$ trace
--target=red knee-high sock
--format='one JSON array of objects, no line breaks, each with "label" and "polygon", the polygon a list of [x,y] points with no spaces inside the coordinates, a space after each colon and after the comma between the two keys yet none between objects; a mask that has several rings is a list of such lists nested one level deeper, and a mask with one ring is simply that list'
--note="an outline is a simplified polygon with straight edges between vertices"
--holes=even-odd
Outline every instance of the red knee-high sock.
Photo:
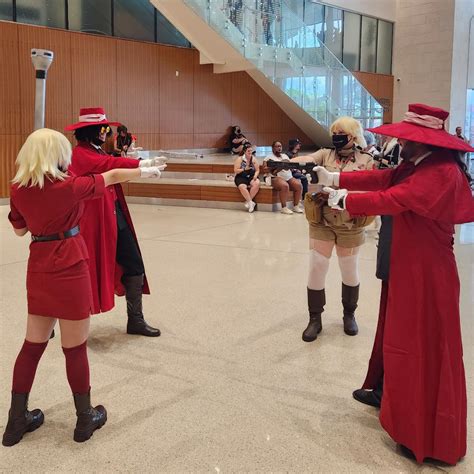
[{"label": "red knee-high sock", "polygon": [[66,366],[67,378],[70,386],[73,393],[83,394],[88,393],[90,386],[90,377],[87,350],[87,341],[86,341],[80,345],[70,348],[62,348],[66,359]]},{"label": "red knee-high sock", "polygon": [[36,343],[27,341],[26,338],[16,360],[13,373],[12,391],[16,393],[29,393],[33,383],[38,364],[48,344],[48,341],[43,343]]}]

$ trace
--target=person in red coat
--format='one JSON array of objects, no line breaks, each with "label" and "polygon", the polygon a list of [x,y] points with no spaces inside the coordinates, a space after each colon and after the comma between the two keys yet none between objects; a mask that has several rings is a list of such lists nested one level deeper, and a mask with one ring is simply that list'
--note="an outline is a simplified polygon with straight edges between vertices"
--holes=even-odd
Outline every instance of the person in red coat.
[{"label": "person in red coat", "polygon": [[[127,325],[127,333],[155,337],[160,336],[160,330],[147,324],[144,318],[142,308],[142,293],[149,294],[149,289],[145,274],[144,264],[129,211],[120,185],[110,186],[101,199],[94,200],[87,203],[81,222],[82,233],[88,249],[90,261],[89,265],[93,292],[93,314],[110,311],[114,306],[114,294],[126,296],[128,320]],[[71,172],[78,176],[83,176],[93,173],[100,173],[117,168],[132,168],[163,165],[163,157],[146,160],[139,160],[128,158],[117,158],[106,154],[101,147],[111,126],[120,124],[108,121],[103,108],[82,108],[80,112],[79,122],[65,128],[69,131],[73,130],[78,143],[73,150]]]},{"label": "person in red coat", "polygon": [[9,219],[17,235],[22,236],[30,232],[32,240],[28,262],[26,285],[27,289],[28,317],[25,340],[14,365],[11,399],[8,421],[2,440],[3,446],[12,446],[20,441],[25,433],[37,430],[44,422],[44,413],[38,409],[29,411],[27,404],[39,361],[47,345],[57,319],[61,329],[61,342],[66,360],[67,378],[73,394],[77,417],[74,440],[80,442],[88,440],[94,431],[104,425],[107,419],[107,412],[101,404],[93,408],[90,402],[90,378],[87,351],[87,342],[92,304],[92,294],[89,274],[87,249],[79,224],[87,201],[101,198],[107,191],[106,186],[143,176],[160,177],[160,170],[156,166],[144,169],[114,170],[97,175],[73,177],[67,172],[71,159],[71,145],[65,136],[54,130],[40,129],[28,136],[17,157],[18,168],[11,190]]},{"label": "person in red coat", "polygon": [[[418,462],[431,458],[454,465],[465,455],[467,406],[459,307],[460,286],[453,248],[454,225],[474,221],[474,200],[470,187],[471,178],[460,156],[460,152],[474,151],[470,146],[447,133],[443,127],[449,113],[441,109],[421,104],[411,104],[402,122],[373,128],[372,132],[399,138],[403,163],[397,169],[341,174],[328,172],[319,166],[315,168],[321,184],[343,188],[338,190],[323,188],[330,193],[329,205],[336,209],[345,209],[352,215],[393,215],[393,231],[386,307],[381,311],[375,343],[364,388],[374,389],[383,373],[383,391],[380,414],[381,425],[402,448],[403,452],[413,454]],[[348,193],[348,190],[367,191],[363,193]]]}]

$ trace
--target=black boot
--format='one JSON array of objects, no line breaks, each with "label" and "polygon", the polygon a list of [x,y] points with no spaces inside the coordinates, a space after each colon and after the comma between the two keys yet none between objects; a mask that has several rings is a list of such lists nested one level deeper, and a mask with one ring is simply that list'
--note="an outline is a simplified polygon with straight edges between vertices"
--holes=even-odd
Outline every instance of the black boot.
[{"label": "black boot", "polygon": [[74,441],[79,442],[87,441],[92,436],[94,431],[101,428],[107,422],[107,413],[105,408],[101,405],[96,406],[95,408],[91,406],[90,399],[90,391],[86,394],[73,394],[75,407],[76,409],[77,421],[74,433]]},{"label": "black boot", "polygon": [[326,302],[325,295],[325,289],[319,290],[313,290],[308,288],[307,291],[308,298],[309,322],[307,327],[302,334],[302,339],[306,342],[311,342],[317,339],[318,334],[322,331],[322,326],[321,315],[324,310],[324,306]]},{"label": "black boot", "polygon": [[377,389],[373,390],[359,389],[353,392],[353,398],[358,401],[364,404],[379,408],[381,407],[382,392]]},{"label": "black boot", "polygon": [[158,337],[161,333],[159,329],[149,326],[144,319],[142,308],[142,290],[144,278],[144,275],[138,275],[136,276],[123,276],[122,281],[125,287],[126,292],[127,308],[128,319],[127,328],[127,333],[152,337]]},{"label": "black boot", "polygon": [[342,293],[343,315],[344,331],[347,335],[354,336],[358,334],[358,327],[356,322],[354,313],[357,307],[357,303],[359,298],[359,289],[360,285],[354,286],[348,286],[342,283]]},{"label": "black boot", "polygon": [[12,392],[11,405],[9,412],[8,422],[4,433],[2,442],[3,446],[12,446],[18,443],[22,438],[25,433],[34,431],[42,425],[44,421],[44,415],[42,411],[38,409],[28,411],[27,407],[28,403],[28,393],[21,394]]}]

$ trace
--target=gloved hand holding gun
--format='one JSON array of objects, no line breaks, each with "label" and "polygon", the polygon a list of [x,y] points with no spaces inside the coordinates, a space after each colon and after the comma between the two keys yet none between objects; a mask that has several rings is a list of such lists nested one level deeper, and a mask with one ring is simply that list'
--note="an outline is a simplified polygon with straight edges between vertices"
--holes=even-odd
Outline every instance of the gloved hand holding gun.
[{"label": "gloved hand holding gun", "polygon": [[306,175],[310,175],[310,181],[313,185],[318,183],[318,177],[317,173],[313,170],[314,166],[314,162],[301,163],[289,161],[280,161],[268,160],[264,162],[264,165],[273,176],[280,171],[285,170],[297,170]]}]

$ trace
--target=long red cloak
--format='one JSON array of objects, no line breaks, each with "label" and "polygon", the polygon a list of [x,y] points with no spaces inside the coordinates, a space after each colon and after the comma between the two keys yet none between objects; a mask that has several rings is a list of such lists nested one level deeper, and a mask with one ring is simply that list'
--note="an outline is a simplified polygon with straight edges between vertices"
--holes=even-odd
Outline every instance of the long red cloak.
[{"label": "long red cloak", "polygon": [[[342,173],[340,177],[340,188],[370,192],[349,194],[345,205],[351,215],[393,215],[393,230],[390,269],[384,326],[378,328],[370,368],[377,370],[377,347],[383,347],[384,386],[380,418],[381,424],[393,439],[413,451],[419,463],[429,457],[455,465],[466,453],[466,427],[467,407],[459,308],[460,285],[453,248],[454,224],[474,221],[474,200],[467,181],[457,164],[442,152],[434,152],[415,167],[412,163],[403,163],[395,170]],[[367,387],[376,378],[369,372],[366,382]]]},{"label": "long red cloak", "polygon": [[[137,239],[131,218],[121,186],[118,184],[107,188],[102,198],[87,201],[83,216],[80,222],[81,233],[86,243],[89,256],[89,264],[93,296],[93,314],[109,311],[114,307],[114,294],[124,296],[124,290],[121,280],[123,272],[120,266],[116,261],[117,233],[117,226],[115,206],[115,200],[119,201],[124,215],[138,245]],[[116,158],[106,154],[102,154],[87,142],[81,142],[73,149],[72,161],[69,171],[73,174],[79,176],[91,174],[99,174],[117,168],[138,168],[139,160],[126,158]],[[145,276],[143,293],[149,294],[148,284]]]}]

